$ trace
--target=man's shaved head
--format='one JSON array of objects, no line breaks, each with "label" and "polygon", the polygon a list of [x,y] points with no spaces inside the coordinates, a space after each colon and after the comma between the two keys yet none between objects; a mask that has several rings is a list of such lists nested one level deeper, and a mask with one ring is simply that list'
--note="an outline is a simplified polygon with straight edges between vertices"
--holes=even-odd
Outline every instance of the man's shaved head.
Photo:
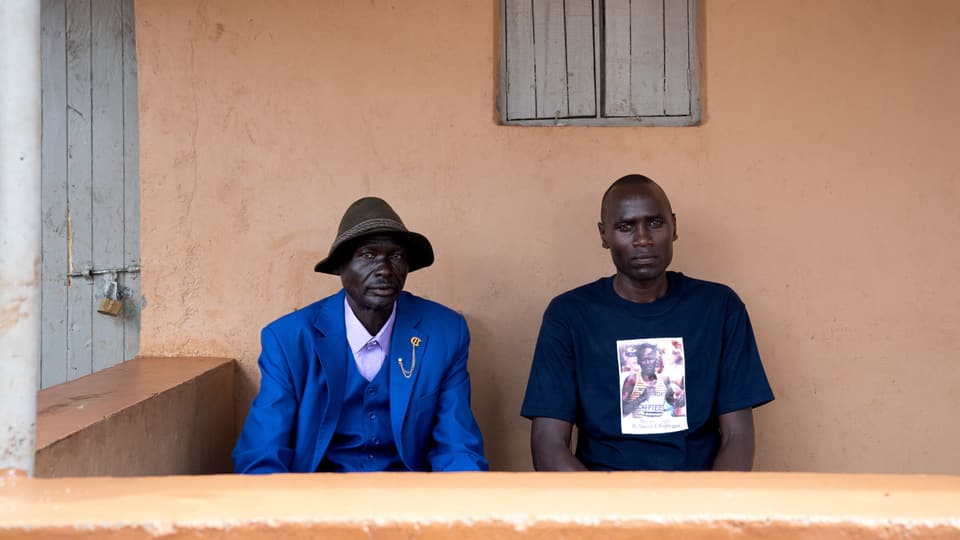
[{"label": "man's shaved head", "polygon": [[654,187],[662,193],[670,211],[672,214],[672,208],[666,194],[660,186],[653,180],[645,175],[637,174],[630,174],[622,177],[613,182],[604,193],[601,204],[601,222],[604,218],[604,210],[606,209],[611,192],[621,187],[646,186]]},{"label": "man's shaved head", "polygon": [[604,194],[601,206],[601,218],[598,227],[602,247],[609,249],[617,273],[614,279],[614,289],[621,297],[634,302],[651,302],[665,295],[668,287],[666,270],[672,260],[672,244],[677,238],[676,216],[672,212],[670,203],[663,189],[647,176],[635,174],[622,177],[615,181]]}]

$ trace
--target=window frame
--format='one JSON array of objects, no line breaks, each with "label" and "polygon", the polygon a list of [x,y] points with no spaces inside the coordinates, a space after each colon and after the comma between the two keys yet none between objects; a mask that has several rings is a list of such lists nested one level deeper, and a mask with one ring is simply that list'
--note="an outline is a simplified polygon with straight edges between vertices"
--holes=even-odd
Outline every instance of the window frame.
[{"label": "window frame", "polygon": [[[661,115],[628,117],[604,115],[607,80],[604,55],[606,32],[604,25],[606,0],[591,0],[593,11],[594,100],[596,113],[592,116],[576,116],[528,119],[508,119],[507,72],[507,32],[508,0],[499,0],[499,63],[497,73],[497,92],[496,115],[498,124],[509,126],[588,126],[611,127],[652,126],[698,126],[702,119],[699,78],[700,72],[698,49],[698,0],[683,0],[687,3],[688,72],[688,94],[690,113],[683,115]],[[535,0],[518,0],[530,1],[532,6]]]}]

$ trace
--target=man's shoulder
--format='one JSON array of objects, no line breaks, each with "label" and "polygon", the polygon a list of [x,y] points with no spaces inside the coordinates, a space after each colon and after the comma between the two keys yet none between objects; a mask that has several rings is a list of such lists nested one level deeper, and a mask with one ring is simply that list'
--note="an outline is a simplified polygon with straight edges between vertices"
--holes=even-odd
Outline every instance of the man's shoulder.
[{"label": "man's shoulder", "polygon": [[571,307],[583,303],[594,303],[604,301],[608,295],[607,293],[612,290],[611,277],[604,277],[592,282],[584,284],[564,292],[554,297],[549,304],[553,307]]}]

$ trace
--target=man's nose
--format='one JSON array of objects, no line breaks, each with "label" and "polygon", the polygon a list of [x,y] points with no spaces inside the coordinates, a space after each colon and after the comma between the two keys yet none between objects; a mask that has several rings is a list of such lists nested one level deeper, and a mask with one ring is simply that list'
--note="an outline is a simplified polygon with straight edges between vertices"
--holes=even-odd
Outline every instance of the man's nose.
[{"label": "man's nose", "polygon": [[641,226],[637,227],[634,235],[633,240],[634,245],[653,245],[653,240],[652,236],[649,230],[645,227]]},{"label": "man's nose", "polygon": [[376,261],[376,265],[375,272],[377,275],[384,276],[391,275],[393,274],[393,270],[391,266],[387,257],[379,257]]}]

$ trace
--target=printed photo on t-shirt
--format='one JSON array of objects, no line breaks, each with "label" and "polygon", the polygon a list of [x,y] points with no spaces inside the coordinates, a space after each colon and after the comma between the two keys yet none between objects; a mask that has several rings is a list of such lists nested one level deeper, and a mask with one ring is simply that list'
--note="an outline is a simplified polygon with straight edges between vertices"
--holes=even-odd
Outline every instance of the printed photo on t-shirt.
[{"label": "printed photo on t-shirt", "polygon": [[623,434],[637,434],[642,435],[674,432],[687,429],[684,350],[682,337],[670,338],[642,338],[616,341],[621,390],[621,428]]}]

